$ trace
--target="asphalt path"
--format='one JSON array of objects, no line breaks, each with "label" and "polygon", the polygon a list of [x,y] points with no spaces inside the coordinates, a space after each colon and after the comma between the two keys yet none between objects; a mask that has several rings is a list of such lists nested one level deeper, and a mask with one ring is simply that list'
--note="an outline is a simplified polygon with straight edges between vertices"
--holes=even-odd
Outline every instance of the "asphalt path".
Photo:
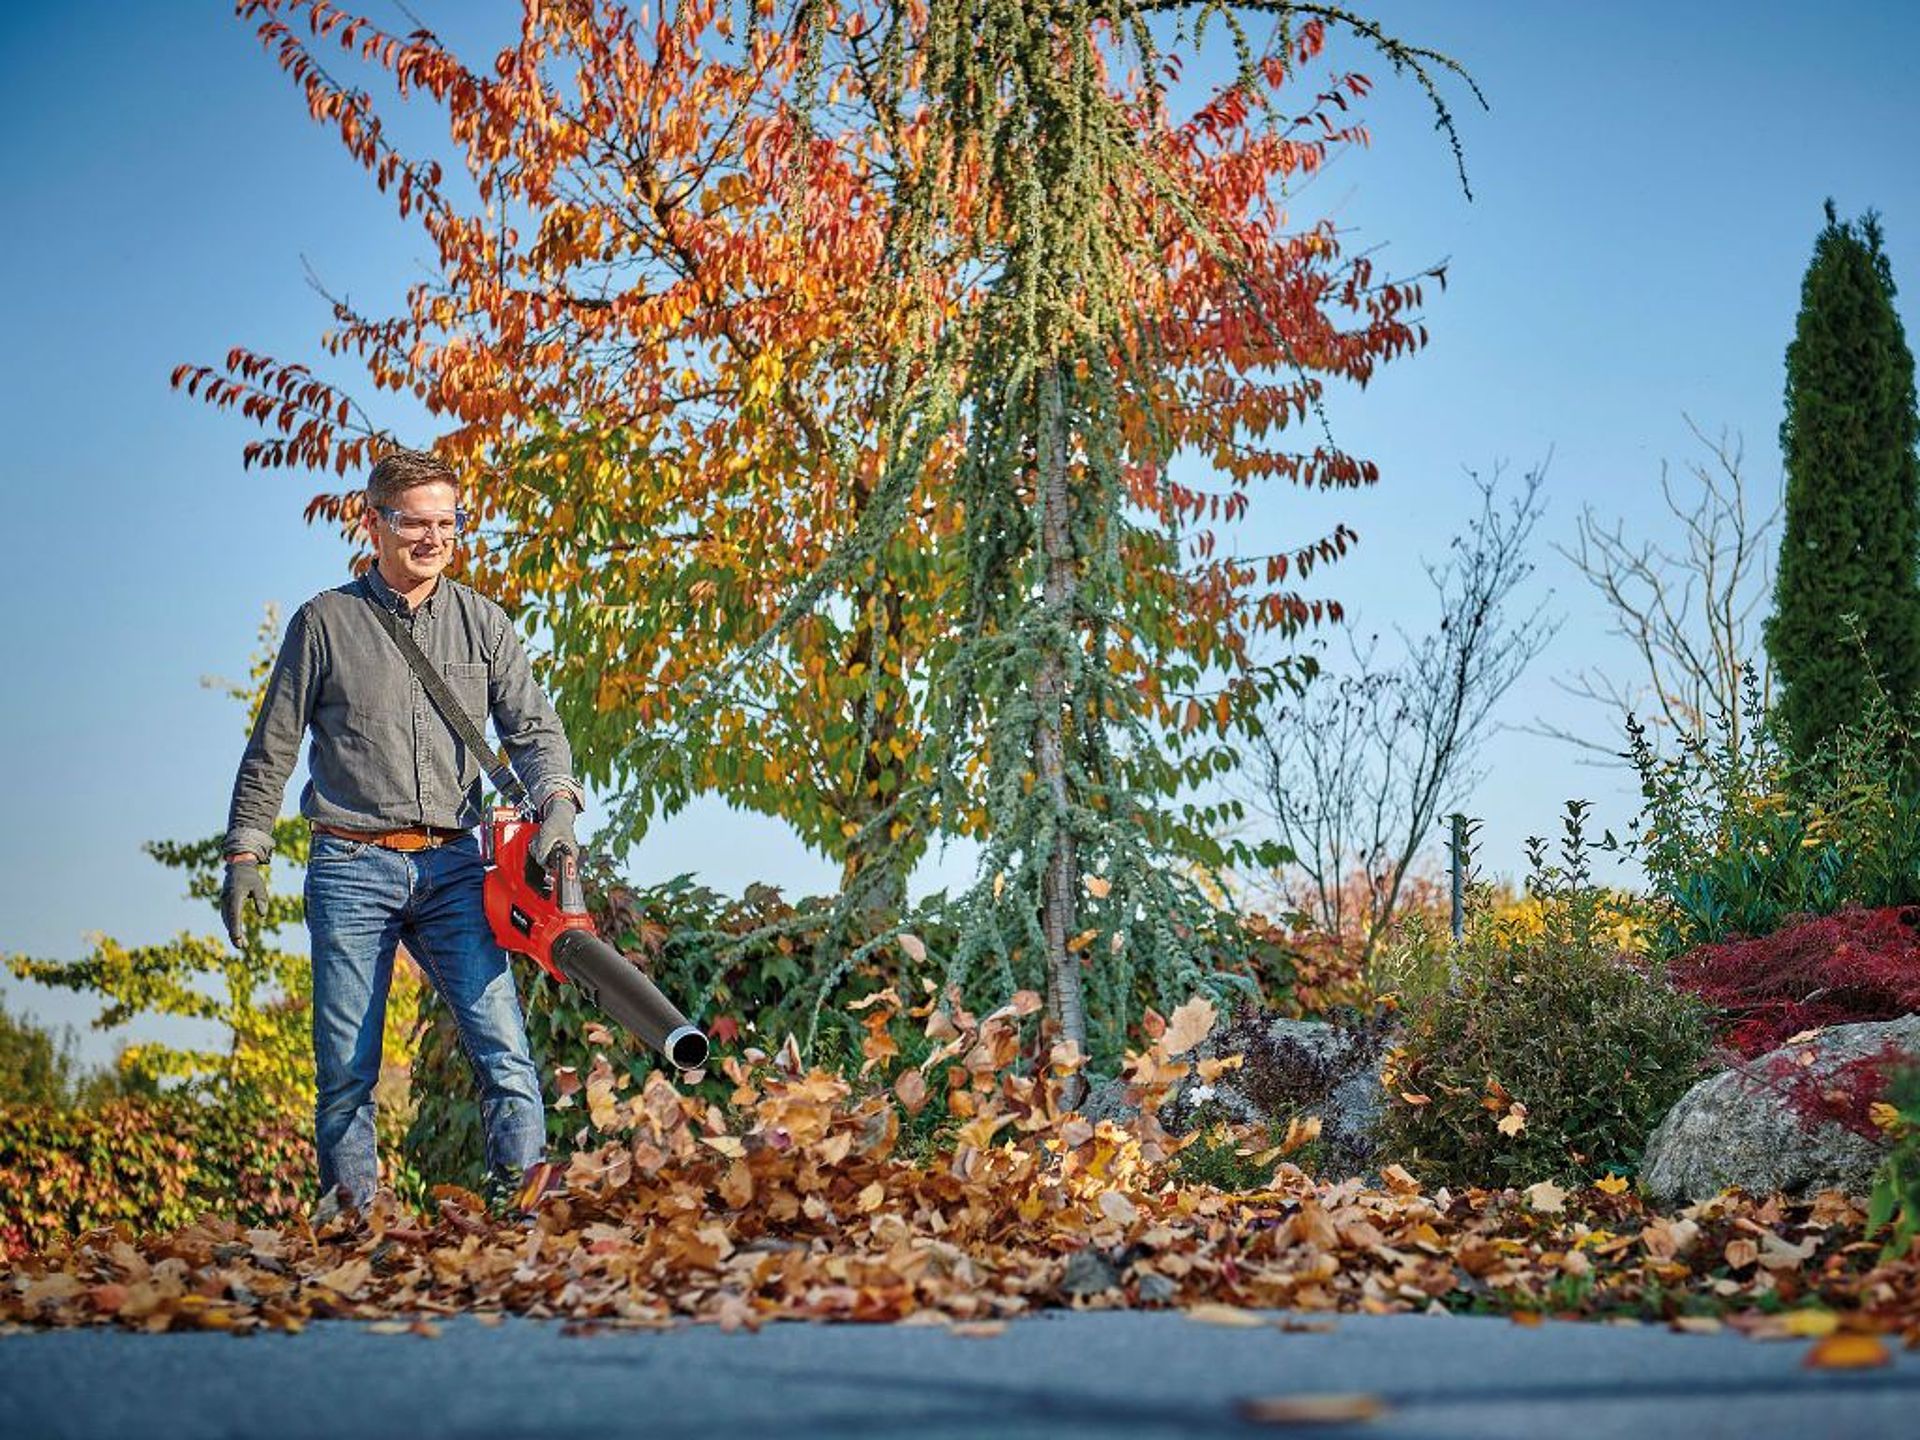
[{"label": "asphalt path", "polygon": [[[918,1440],[1209,1437],[1302,1433],[1330,1437],[1572,1437],[1577,1440],[1737,1437],[1920,1437],[1920,1354],[1899,1353],[1885,1368],[1844,1372],[1805,1368],[1806,1342],[1754,1342],[1732,1334],[1679,1334],[1661,1327],[1552,1323],[1527,1328],[1503,1319],[1459,1316],[1300,1317],[1293,1323],[1331,1328],[1225,1328],[1163,1311],[1041,1314],[982,1337],[934,1327],[783,1324],[732,1334],[709,1327],[571,1334],[558,1322],[449,1320],[436,1338],[376,1332],[360,1322],[320,1322],[298,1335],[144,1335],[104,1329],[0,1335],[0,1436],[143,1440],[232,1437],[477,1440],[481,1437],[717,1436],[733,1440],[914,1436]],[[1273,1403],[1307,1398],[1346,1418],[1304,1424]]]}]

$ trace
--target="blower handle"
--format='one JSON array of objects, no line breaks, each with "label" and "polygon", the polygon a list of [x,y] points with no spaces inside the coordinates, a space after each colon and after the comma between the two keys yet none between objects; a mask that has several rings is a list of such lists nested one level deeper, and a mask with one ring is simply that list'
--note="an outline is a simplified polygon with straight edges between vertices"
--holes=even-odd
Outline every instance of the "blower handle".
[{"label": "blower handle", "polygon": [[571,846],[561,845],[550,854],[546,870],[552,896],[557,909],[566,914],[585,915],[588,911],[577,855]]}]

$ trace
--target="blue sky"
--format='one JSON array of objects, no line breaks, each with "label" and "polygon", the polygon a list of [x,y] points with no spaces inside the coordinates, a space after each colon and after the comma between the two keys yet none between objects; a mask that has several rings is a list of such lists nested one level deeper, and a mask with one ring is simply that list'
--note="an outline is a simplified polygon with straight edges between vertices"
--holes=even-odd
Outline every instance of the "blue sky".
[{"label": "blue sky", "polygon": [[[299,519],[307,480],[240,469],[249,426],[170,393],[166,376],[180,360],[215,361],[234,343],[287,358],[308,355],[327,317],[303,270],[375,308],[420,274],[423,247],[327,136],[309,123],[297,93],[222,4],[69,0],[0,9],[0,87],[12,115],[0,145],[0,273],[8,277],[0,368],[0,475],[9,519],[12,617],[0,629],[0,752],[7,760],[10,821],[0,832],[0,951],[75,957],[95,929],[133,943],[212,923],[138,847],[146,837],[192,838],[219,830],[243,736],[241,711],[199,677],[243,671],[264,604],[290,609],[345,575],[346,550]],[[1659,464],[1697,456],[1682,416],[1745,436],[1749,476],[1764,494],[1777,489],[1782,358],[1825,197],[1849,215],[1878,208],[1910,333],[1920,281],[1920,94],[1906,72],[1920,36],[1920,6],[1836,0],[1817,13],[1786,3],[1550,3],[1384,0],[1360,8],[1468,65],[1492,105],[1483,113],[1460,87],[1451,89],[1474,189],[1469,203],[1415,88],[1349,47],[1341,57],[1374,76],[1373,149],[1343,158],[1296,198],[1298,219],[1331,214],[1390,271],[1449,261],[1449,289],[1429,296],[1430,347],[1329,406],[1337,441],[1380,460],[1385,478],[1374,492],[1313,498],[1277,492],[1256,503],[1244,542],[1250,554],[1346,520],[1362,543],[1323,580],[1369,628],[1425,622],[1427,595],[1416,561],[1440,553],[1473,493],[1463,467],[1522,469],[1553,453],[1533,597],[1565,614],[1564,628],[1500,712],[1516,726],[1543,716],[1599,733],[1605,718],[1570,705],[1551,682],[1588,663],[1628,671],[1597,609],[1546,543],[1569,540],[1582,504],[1660,534]],[[1489,776],[1472,798],[1494,870],[1517,871],[1526,834],[1553,832],[1562,800],[1582,795],[1614,826],[1633,813],[1627,778],[1586,768],[1566,745],[1505,729],[1489,739]],[[799,894],[826,885],[830,873],[773,824],[702,805],[654,833],[635,857],[642,880],[691,868],[722,891],[764,878]],[[486,9],[418,0],[411,7],[449,38],[499,40]],[[3,979],[5,1003],[57,1023],[84,1024],[88,1006]],[[370,14],[409,29],[392,0],[371,0]],[[86,1054],[110,1054],[111,1037],[85,1036]]]}]

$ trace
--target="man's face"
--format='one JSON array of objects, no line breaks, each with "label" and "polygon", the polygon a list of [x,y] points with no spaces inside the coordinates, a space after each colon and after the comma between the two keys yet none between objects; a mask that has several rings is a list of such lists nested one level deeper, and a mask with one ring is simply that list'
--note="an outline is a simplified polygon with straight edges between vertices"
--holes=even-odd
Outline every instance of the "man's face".
[{"label": "man's face", "polygon": [[454,486],[445,482],[433,482],[400,491],[389,508],[393,516],[369,508],[364,519],[381,573],[396,589],[409,589],[437,578],[451,560],[456,539],[452,527],[458,498]]}]

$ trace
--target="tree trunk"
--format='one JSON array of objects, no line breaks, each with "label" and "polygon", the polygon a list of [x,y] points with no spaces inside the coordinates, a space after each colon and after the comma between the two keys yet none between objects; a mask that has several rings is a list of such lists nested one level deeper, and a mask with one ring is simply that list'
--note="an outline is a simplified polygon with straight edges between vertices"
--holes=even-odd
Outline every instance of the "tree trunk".
[{"label": "tree trunk", "polygon": [[[1078,862],[1070,822],[1070,799],[1065,763],[1064,736],[1066,688],[1064,642],[1055,641],[1043,656],[1034,684],[1037,718],[1034,739],[1035,774],[1055,808],[1054,842],[1043,881],[1042,924],[1046,947],[1049,1011],[1063,1040],[1073,1040],[1084,1057],[1088,1044],[1079,957],[1067,948],[1077,929]],[[1057,360],[1040,377],[1040,431],[1037,448],[1043,515],[1041,542],[1044,565],[1043,596],[1047,614],[1071,622],[1078,583],[1070,511],[1067,426]],[[1062,1099],[1069,1105],[1079,1103],[1084,1084],[1078,1076],[1069,1081]]]}]

